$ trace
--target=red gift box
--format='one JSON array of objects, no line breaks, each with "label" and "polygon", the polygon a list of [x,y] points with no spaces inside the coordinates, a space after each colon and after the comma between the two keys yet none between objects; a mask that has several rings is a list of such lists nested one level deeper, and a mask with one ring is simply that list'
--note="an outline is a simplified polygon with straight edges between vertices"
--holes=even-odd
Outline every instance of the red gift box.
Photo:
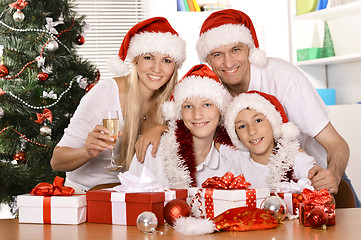
[{"label": "red gift box", "polygon": [[[303,198],[302,194],[294,193],[277,193],[278,196],[282,198],[285,202],[287,206],[288,210],[288,213],[295,215],[299,214],[297,212],[299,208],[299,204],[302,203],[303,199]],[[271,193],[271,195],[276,195],[273,193]]]},{"label": "red gift box", "polygon": [[86,196],[88,207],[88,222],[127,225],[131,225],[135,226],[138,215],[145,211],[154,212],[158,220],[158,225],[163,225],[164,223],[163,211],[166,201],[174,199],[181,199],[186,200],[187,196],[187,189],[178,189],[176,190],[161,192],[146,192],[130,193],[118,192],[110,190],[95,190],[86,192]]},{"label": "red gift box", "polygon": [[299,206],[300,213],[299,222],[305,226],[309,226],[310,225],[307,219],[307,217],[311,210],[316,209],[323,209],[326,214],[328,218],[327,225],[334,225],[336,224],[335,219],[335,205],[331,203],[332,199],[332,197],[326,189],[325,189],[318,191],[312,191],[308,189],[304,189],[302,193],[304,199],[303,202]]}]

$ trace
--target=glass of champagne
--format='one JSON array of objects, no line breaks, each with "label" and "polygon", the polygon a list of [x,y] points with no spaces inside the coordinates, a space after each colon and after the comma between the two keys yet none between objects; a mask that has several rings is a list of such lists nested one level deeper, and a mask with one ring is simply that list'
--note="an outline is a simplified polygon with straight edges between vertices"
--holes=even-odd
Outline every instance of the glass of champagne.
[{"label": "glass of champagne", "polygon": [[108,135],[112,137],[115,141],[108,143],[113,146],[113,149],[111,149],[111,155],[110,159],[111,161],[109,165],[110,166],[104,167],[109,171],[113,171],[122,167],[123,166],[118,166],[115,161],[114,154],[114,149],[120,128],[119,127],[119,116],[118,111],[114,110],[110,110],[102,113],[103,122],[103,126],[108,129]]}]

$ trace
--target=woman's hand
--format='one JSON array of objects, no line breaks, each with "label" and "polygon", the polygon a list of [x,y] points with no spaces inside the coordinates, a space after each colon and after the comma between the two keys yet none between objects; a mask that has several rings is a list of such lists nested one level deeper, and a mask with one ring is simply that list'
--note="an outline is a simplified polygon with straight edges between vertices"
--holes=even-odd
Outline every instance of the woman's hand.
[{"label": "woman's hand", "polygon": [[85,143],[85,147],[88,153],[90,158],[94,158],[98,156],[100,152],[107,150],[109,150],[113,148],[109,143],[116,141],[111,137],[107,135],[108,131],[105,127],[100,125],[96,125],[94,129],[90,132],[88,134]]},{"label": "woman's hand", "polygon": [[158,147],[160,142],[161,136],[167,129],[167,127],[163,125],[158,125],[151,128],[143,134],[140,136],[135,145],[136,156],[138,161],[143,164],[146,151],[150,143],[153,145],[152,156],[155,157]]}]

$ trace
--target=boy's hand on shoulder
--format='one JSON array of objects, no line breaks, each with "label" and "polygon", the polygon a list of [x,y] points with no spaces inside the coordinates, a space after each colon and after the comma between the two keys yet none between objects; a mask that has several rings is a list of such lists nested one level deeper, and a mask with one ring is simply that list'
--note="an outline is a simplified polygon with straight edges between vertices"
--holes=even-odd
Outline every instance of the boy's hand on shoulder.
[{"label": "boy's hand on shoulder", "polygon": [[315,166],[309,170],[308,177],[311,181],[313,186],[316,190],[327,189],[330,193],[335,194],[336,194],[338,190],[338,186],[336,178],[336,176],[329,170],[316,165],[317,166]]}]

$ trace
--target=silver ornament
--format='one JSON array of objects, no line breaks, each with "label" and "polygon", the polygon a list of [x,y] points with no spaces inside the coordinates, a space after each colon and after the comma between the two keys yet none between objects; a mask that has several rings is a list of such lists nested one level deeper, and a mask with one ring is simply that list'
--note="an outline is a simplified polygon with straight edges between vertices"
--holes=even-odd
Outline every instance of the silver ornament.
[{"label": "silver ornament", "polygon": [[158,221],[156,215],[152,212],[146,212],[148,211],[141,213],[137,218],[137,226],[139,230],[145,233],[154,233],[157,231],[155,230],[158,225]]},{"label": "silver ornament", "polygon": [[46,49],[52,52],[56,51],[59,47],[59,44],[54,40],[52,40],[47,44]]},{"label": "silver ornament", "polygon": [[13,19],[17,22],[22,22],[25,18],[25,14],[18,9],[13,15]]},{"label": "silver ornament", "polygon": [[260,208],[269,212],[273,217],[277,219],[278,222],[282,222],[286,216],[288,211],[287,205],[286,204],[284,200],[278,196],[271,196],[269,197],[268,197],[261,203]]},{"label": "silver ornament", "polygon": [[1,106],[0,109],[0,120],[4,115],[4,110]]},{"label": "silver ornament", "polygon": [[46,137],[51,136],[52,131],[51,128],[50,128],[46,126],[42,126],[40,129],[40,135],[44,136]]}]

